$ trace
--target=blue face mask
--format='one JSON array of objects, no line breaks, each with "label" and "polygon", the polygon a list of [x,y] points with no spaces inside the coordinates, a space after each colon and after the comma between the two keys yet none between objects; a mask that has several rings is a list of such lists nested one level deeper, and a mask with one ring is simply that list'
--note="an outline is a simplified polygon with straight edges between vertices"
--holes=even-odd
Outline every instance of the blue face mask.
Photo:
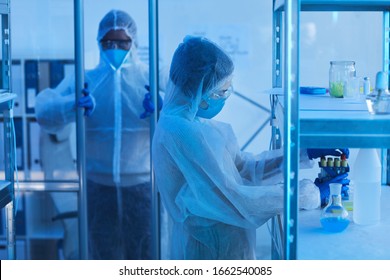
[{"label": "blue face mask", "polygon": [[209,98],[206,102],[206,100],[201,101],[208,104],[208,107],[204,109],[199,106],[198,110],[196,115],[203,118],[210,119],[214,117],[221,111],[224,106],[225,102],[226,99],[215,99]]},{"label": "blue face mask", "polygon": [[126,59],[126,58],[130,51],[128,51],[120,49],[106,49],[108,50],[104,50],[104,55],[107,60],[108,63],[115,69],[119,69]]}]

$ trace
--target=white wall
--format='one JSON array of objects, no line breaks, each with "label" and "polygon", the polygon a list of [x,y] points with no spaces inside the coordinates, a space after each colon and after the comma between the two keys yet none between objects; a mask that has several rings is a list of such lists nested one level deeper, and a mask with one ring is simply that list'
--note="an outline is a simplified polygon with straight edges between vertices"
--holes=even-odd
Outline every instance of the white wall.
[{"label": "white wall", "polygon": [[[220,44],[232,55],[236,68],[234,80],[235,90],[269,108],[268,96],[260,94],[263,90],[270,88],[272,84],[271,62],[272,52],[272,1],[244,0],[240,1],[232,0],[166,0],[159,1],[160,43],[160,54],[163,64],[169,65],[173,52],[186,34],[204,35]],[[328,81],[329,60],[347,59],[356,61],[357,75],[370,77],[373,83],[377,71],[381,69],[382,46],[381,41],[381,13],[325,13],[314,12],[301,14],[301,85],[327,87]],[[74,58],[73,0],[13,0],[11,4],[12,52],[14,58]],[[140,51],[147,59],[148,37],[148,0],[85,0],[85,64],[88,69],[96,64],[99,56],[96,41],[97,26],[104,14],[112,8],[118,8],[128,11],[138,24]],[[218,118],[232,124],[241,145],[244,145],[267,118],[268,113],[233,95],[228,101],[226,107]],[[246,150],[256,152],[268,148],[270,133],[267,125],[263,131]]]},{"label": "white wall", "polygon": [[[163,63],[168,65],[175,49],[186,34],[197,34],[204,35],[222,45],[233,57],[236,67],[234,82],[235,90],[268,107],[268,97],[259,93],[271,86],[272,1],[246,0],[242,1],[206,0],[191,1],[187,0],[167,0],[159,2],[160,14],[160,53]],[[368,76],[373,80],[381,65],[381,16],[376,13],[303,13],[302,18],[301,39],[301,85],[327,86],[328,78],[329,60],[348,59],[356,61],[357,75]],[[73,0],[15,0],[11,2],[12,16],[12,49],[14,58],[74,58],[73,48]],[[85,46],[86,68],[92,68],[98,61],[98,50],[95,38],[99,21],[106,12],[112,8],[124,9],[130,13],[138,24],[140,51],[147,52],[148,38],[148,1],[135,0],[131,1],[99,1],[99,6],[94,0],[85,0]],[[219,118],[232,124],[242,145],[248,140],[263,122],[267,114],[239,98],[232,96]],[[265,149],[268,145],[268,140],[263,139],[270,134],[266,133],[247,149],[257,151],[260,144]]]}]

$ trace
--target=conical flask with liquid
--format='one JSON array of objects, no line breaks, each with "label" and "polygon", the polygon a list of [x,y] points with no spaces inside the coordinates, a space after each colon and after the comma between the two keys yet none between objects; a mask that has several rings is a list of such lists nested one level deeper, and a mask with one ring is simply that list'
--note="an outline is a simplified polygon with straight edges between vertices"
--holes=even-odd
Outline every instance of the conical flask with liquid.
[{"label": "conical flask with liquid", "polygon": [[325,208],[322,211],[320,219],[321,224],[326,231],[331,232],[341,232],[347,228],[350,222],[348,212],[342,204],[342,199],[341,192],[342,184],[338,183],[329,184],[330,189],[330,193],[329,202]]}]

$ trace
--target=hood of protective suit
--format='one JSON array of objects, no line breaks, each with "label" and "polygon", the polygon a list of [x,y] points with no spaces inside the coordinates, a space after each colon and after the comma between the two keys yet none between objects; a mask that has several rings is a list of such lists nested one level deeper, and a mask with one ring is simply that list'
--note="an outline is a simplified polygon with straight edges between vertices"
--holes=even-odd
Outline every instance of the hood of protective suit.
[{"label": "hood of protective suit", "polygon": [[123,11],[114,9],[108,12],[99,23],[97,38],[97,42],[100,42],[105,35],[111,30],[124,30],[127,35],[132,39],[133,43],[136,47],[138,46],[137,31],[137,26],[133,18],[127,13]]},{"label": "hood of protective suit", "polygon": [[[120,68],[122,65],[134,63],[138,63],[139,61],[136,49],[138,45],[137,34],[137,27],[135,22],[130,15],[123,11],[119,10],[112,10],[108,12],[100,22],[99,25],[97,37],[97,42],[99,46],[100,54],[100,63],[106,63],[110,65],[114,71]],[[118,49],[111,49],[103,50],[100,43],[107,33],[112,30],[123,30],[127,36],[131,39],[132,43],[132,47],[128,50]]]},{"label": "hood of protective suit", "polygon": [[184,116],[190,120],[194,119],[198,111],[202,99],[210,94],[214,91],[218,91],[227,81],[231,80],[234,67],[231,59],[222,49],[212,42],[202,37],[197,37],[187,36],[175,51],[170,69],[170,78],[164,101],[164,109],[165,114],[178,115]]}]

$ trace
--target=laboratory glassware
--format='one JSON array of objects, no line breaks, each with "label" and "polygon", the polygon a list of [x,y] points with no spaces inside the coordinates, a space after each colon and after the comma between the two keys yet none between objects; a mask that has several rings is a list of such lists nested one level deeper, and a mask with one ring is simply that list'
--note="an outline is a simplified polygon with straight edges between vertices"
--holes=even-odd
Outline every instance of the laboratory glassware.
[{"label": "laboratory glassware", "polygon": [[346,90],[347,84],[350,78],[356,77],[355,61],[330,61],[329,78],[329,95],[335,97],[339,98],[343,98]]},{"label": "laboratory glassware", "polygon": [[323,209],[320,217],[320,221],[322,226],[326,231],[335,233],[344,231],[348,226],[350,222],[349,217],[348,211],[344,207],[342,204],[341,194],[341,190],[342,184],[336,183],[330,183],[330,196],[328,205]]},{"label": "laboratory glassware", "polygon": [[377,73],[376,78],[376,83],[374,91],[366,97],[366,102],[368,109],[369,113],[374,114],[390,114],[390,94],[388,88],[387,77],[386,73],[381,71]]}]

